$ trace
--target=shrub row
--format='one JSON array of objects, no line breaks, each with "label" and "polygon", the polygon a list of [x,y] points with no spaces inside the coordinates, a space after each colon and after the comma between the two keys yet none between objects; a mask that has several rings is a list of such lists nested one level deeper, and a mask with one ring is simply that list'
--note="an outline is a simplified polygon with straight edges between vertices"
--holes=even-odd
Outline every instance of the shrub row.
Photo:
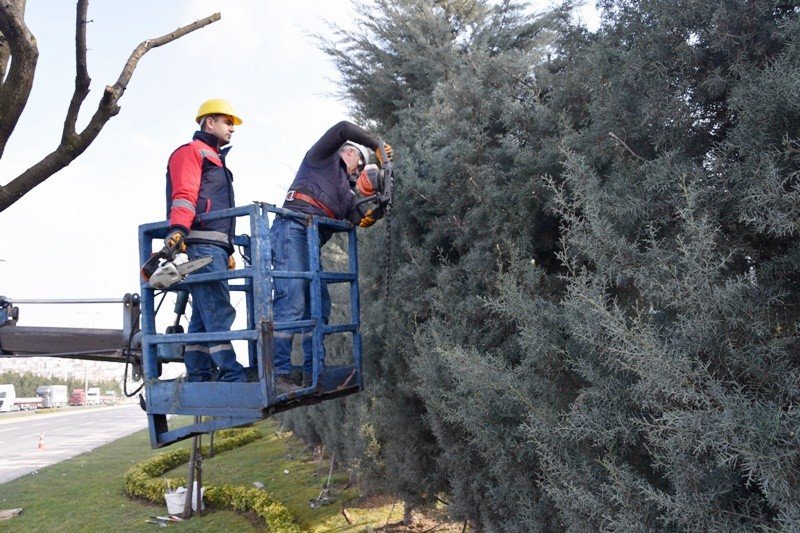
[{"label": "shrub row", "polygon": [[[269,493],[255,488],[225,484],[221,486],[205,485],[204,501],[211,506],[218,508],[227,508],[238,512],[252,511],[262,518],[270,529],[276,531],[300,531],[291,513],[281,502],[275,501]],[[164,494],[167,489],[186,485],[186,478],[168,478],[160,477],[166,472],[190,460],[190,449],[175,449],[155,456],[136,465],[128,470],[125,475],[125,487],[127,496],[140,498],[159,503],[164,502]],[[216,433],[215,452],[219,453],[243,446],[264,436],[258,429],[250,427],[220,431]],[[201,453],[206,454],[208,446],[201,446]]]}]

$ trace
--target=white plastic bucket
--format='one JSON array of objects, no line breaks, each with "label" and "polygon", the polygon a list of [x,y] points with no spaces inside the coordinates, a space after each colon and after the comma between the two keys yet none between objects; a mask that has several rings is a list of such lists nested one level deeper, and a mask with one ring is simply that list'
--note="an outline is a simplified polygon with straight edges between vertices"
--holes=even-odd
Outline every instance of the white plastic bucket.
[{"label": "white plastic bucket", "polygon": [[[182,486],[173,491],[167,491],[164,495],[167,506],[168,515],[174,515],[183,513],[186,499],[187,490]],[[196,492],[193,492],[192,499],[192,509],[197,512],[197,507]],[[202,500],[204,493],[204,487],[200,487],[201,501],[201,510],[205,509],[204,503]],[[195,481],[194,486],[194,490],[197,491],[197,485]]]},{"label": "white plastic bucket", "polygon": [[183,490],[179,492],[178,491],[166,492],[164,496],[166,501],[168,514],[173,515],[181,514],[184,510],[185,496],[186,492],[184,487]]}]

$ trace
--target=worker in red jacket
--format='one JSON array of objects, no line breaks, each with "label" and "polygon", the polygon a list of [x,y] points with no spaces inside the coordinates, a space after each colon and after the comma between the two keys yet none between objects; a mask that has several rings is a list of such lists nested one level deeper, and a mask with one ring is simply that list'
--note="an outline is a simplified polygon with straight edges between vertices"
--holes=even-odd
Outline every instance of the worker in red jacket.
[{"label": "worker in red jacket", "polygon": [[[210,256],[213,261],[196,272],[207,273],[224,271],[232,267],[235,218],[231,217],[202,223],[195,221],[197,215],[234,207],[233,177],[225,162],[234,128],[243,122],[228,101],[213,98],[201,104],[195,118],[201,129],[194,134],[192,142],[182,145],[171,154],[168,164],[166,193],[169,231],[164,244],[174,252],[185,251],[191,260]],[[227,279],[189,284],[192,301],[192,313],[188,328],[189,333],[230,331],[235,315],[235,310],[231,303]],[[243,366],[238,362],[231,341],[188,344],[185,348],[184,358],[188,381],[211,381],[215,373],[218,380],[232,382],[246,380]]]}]

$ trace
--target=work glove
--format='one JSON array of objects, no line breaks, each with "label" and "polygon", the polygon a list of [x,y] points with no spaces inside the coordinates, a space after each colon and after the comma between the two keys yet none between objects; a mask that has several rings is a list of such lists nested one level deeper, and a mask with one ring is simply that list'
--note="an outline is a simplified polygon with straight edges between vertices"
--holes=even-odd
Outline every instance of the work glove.
[{"label": "work glove", "polygon": [[228,269],[231,270],[235,270],[236,268],[236,263],[235,259],[233,255],[228,256]]},{"label": "work glove", "polygon": [[187,233],[183,228],[175,226],[170,228],[168,235],[164,240],[165,248],[170,258],[174,258],[175,255],[186,251],[186,245],[185,240]]},{"label": "work glove", "polygon": [[367,228],[372,226],[376,221],[383,217],[384,213],[383,207],[377,207],[379,208],[369,209],[362,218],[358,226],[362,228]]},{"label": "work glove", "polygon": [[[388,143],[384,143],[384,150],[386,154],[388,162],[392,160],[393,154],[392,147]],[[382,167],[384,163],[382,154],[379,147],[376,147],[375,150],[376,158],[380,166]]]}]

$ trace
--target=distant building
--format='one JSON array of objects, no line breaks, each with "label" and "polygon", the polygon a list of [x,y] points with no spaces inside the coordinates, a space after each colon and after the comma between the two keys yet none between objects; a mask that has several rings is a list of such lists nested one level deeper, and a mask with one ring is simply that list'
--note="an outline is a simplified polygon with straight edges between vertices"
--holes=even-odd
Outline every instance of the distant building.
[{"label": "distant building", "polygon": [[50,357],[30,357],[20,358],[12,357],[8,358],[2,357],[0,361],[0,372],[14,372],[21,373],[30,372],[36,375],[48,378],[64,379],[65,380],[73,378],[80,380],[88,376],[89,380],[107,380],[121,383],[124,375],[124,368],[122,364],[109,362],[75,360]]}]

